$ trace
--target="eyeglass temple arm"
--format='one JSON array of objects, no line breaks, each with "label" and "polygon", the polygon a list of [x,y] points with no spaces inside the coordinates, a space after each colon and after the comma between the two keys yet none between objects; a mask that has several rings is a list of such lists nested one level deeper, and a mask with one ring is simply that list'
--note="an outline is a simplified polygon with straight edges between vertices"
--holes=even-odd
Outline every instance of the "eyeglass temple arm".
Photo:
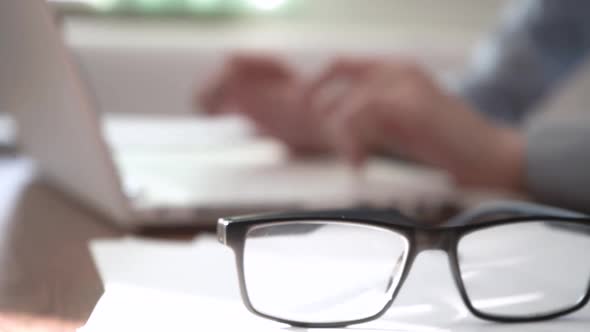
[{"label": "eyeglass temple arm", "polygon": [[449,226],[458,226],[467,224],[479,220],[489,218],[499,217],[507,215],[513,216],[526,215],[542,215],[560,217],[588,217],[584,214],[559,208],[534,203],[515,201],[494,201],[492,202],[484,203],[473,209],[468,210],[450,219],[446,224]]}]

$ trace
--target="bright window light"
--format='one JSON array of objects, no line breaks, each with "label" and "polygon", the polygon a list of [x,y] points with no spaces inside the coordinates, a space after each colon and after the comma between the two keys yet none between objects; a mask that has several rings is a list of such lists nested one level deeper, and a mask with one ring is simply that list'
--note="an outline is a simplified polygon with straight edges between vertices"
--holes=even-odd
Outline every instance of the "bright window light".
[{"label": "bright window light", "polygon": [[287,2],[287,0],[246,0],[247,3],[256,9],[263,11],[270,11],[275,10],[279,8]]},{"label": "bright window light", "polygon": [[220,2],[220,0],[187,0],[187,5],[192,8],[199,10],[206,10],[213,9],[219,6]]},{"label": "bright window light", "polygon": [[49,0],[50,2],[68,4],[81,4],[88,5],[94,8],[101,9],[108,9],[113,7],[120,1],[118,0]]},{"label": "bright window light", "polygon": [[161,8],[166,5],[167,1],[165,0],[136,0],[135,2],[137,3],[140,9],[151,10],[156,10]]},{"label": "bright window light", "polygon": [[210,12],[219,11],[234,13],[239,13],[244,9],[250,11],[271,12],[283,8],[290,0],[48,0],[46,1],[70,5],[75,5],[77,4],[86,5],[99,10],[112,10],[120,7],[125,8],[144,10],[154,12],[161,10],[165,11],[169,9],[186,9],[194,11]]}]

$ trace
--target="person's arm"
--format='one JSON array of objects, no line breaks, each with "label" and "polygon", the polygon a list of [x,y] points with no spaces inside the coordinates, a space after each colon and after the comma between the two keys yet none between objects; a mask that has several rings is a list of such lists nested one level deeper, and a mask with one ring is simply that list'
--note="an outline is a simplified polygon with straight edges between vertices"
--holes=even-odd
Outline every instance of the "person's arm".
[{"label": "person's arm", "polygon": [[590,50],[590,1],[582,0],[523,0],[510,7],[497,31],[475,52],[474,59],[460,92],[476,109],[496,120],[518,125],[552,89],[563,79],[575,70],[577,66]]},{"label": "person's arm", "polygon": [[[498,47],[486,61],[487,65],[474,72],[464,90],[468,102],[443,88],[424,70],[410,60],[398,58],[382,59],[344,59],[334,62],[307,84],[292,75],[277,74],[251,75],[250,68],[262,73],[259,62],[272,73],[288,73],[281,64],[269,57],[245,61],[230,61],[222,72],[221,79],[213,80],[212,89],[206,89],[199,99],[208,113],[219,113],[219,109],[236,110],[252,119],[261,129],[291,146],[317,151],[336,152],[358,166],[370,155],[380,153],[397,155],[447,170],[459,185],[466,187],[481,187],[532,193],[536,197],[545,197],[541,194],[555,189],[538,170],[544,167],[543,150],[543,140],[531,137],[527,140],[521,131],[487,119],[483,114],[494,114],[497,118],[512,121],[519,119],[568,72],[572,70],[588,46],[587,35],[581,32],[589,26],[576,15],[579,10],[584,16],[590,3],[578,0],[540,0],[528,3],[532,9],[503,33],[508,46]],[[557,175],[561,168],[551,166],[545,170]],[[577,194],[569,191],[567,197]],[[228,104],[235,107],[219,107]]]},{"label": "person's arm", "polygon": [[[462,89],[461,94],[478,110],[498,121],[519,126],[530,112],[534,112],[541,101],[556,89],[563,80],[577,69],[590,52],[590,2],[583,0],[529,0],[520,2],[513,7],[499,31],[478,50],[474,63]],[[590,208],[590,110],[578,110],[587,115],[582,117],[554,118],[544,121],[532,121],[523,129],[525,145],[523,160],[526,191],[538,200],[549,204],[562,206],[588,212]]]}]

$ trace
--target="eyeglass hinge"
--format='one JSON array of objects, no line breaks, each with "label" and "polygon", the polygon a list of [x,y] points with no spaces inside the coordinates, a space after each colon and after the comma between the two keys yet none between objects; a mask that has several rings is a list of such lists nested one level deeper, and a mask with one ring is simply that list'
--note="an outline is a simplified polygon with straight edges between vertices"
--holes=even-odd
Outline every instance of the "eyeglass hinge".
[{"label": "eyeglass hinge", "polygon": [[219,242],[225,245],[227,245],[226,232],[226,228],[229,223],[229,221],[222,218],[221,217],[218,221],[217,228],[217,238]]}]

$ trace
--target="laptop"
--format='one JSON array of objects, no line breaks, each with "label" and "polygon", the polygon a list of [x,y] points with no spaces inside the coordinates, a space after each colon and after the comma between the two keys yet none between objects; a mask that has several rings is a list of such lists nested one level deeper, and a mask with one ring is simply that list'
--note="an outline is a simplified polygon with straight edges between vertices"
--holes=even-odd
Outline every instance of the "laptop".
[{"label": "laptop", "polygon": [[[369,204],[381,206],[399,205],[406,198],[449,197],[453,192],[445,174],[377,159],[371,160],[362,173],[353,171],[345,164],[333,159],[291,160],[279,142],[255,136],[235,119],[194,119],[191,125],[184,121],[153,126],[161,132],[176,133],[183,130],[189,131],[193,144],[185,144],[175,149],[159,146],[138,150],[116,145],[119,140],[107,137],[123,130],[121,122],[105,124],[66,47],[48,5],[43,0],[20,0],[16,1],[0,1],[0,98],[16,119],[19,147],[33,159],[40,176],[46,181],[125,228],[152,226],[211,224],[220,216],[245,213],[301,208],[332,208]],[[132,120],[127,128],[127,135],[137,139],[158,140],[154,133],[133,125]]]}]

